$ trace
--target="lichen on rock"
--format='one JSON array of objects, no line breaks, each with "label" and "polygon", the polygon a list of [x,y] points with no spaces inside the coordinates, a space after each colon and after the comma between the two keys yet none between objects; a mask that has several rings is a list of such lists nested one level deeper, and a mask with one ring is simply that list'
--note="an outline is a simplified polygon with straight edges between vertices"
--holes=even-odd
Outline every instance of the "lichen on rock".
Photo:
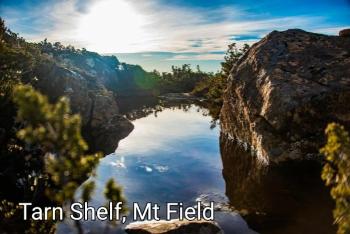
[{"label": "lichen on rock", "polygon": [[341,123],[346,126],[350,126],[350,40],[344,37],[323,35],[306,32],[302,30],[294,29],[281,32],[274,31],[257,43],[243,56],[232,70],[229,78],[227,90],[224,95],[224,103],[221,112],[221,127],[223,132],[232,138],[249,145],[251,149],[268,162],[278,162],[290,159],[303,159],[317,155],[318,151],[324,140],[324,130],[328,123],[332,121]]}]

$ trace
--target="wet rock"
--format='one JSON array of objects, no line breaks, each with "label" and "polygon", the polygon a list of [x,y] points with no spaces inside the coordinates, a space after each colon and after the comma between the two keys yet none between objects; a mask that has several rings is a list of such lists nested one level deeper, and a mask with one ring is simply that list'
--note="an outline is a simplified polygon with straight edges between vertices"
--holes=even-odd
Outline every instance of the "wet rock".
[{"label": "wet rock", "polygon": [[209,193],[205,194],[202,194],[196,198],[196,202],[200,202],[202,206],[210,206],[210,202],[214,202],[214,210],[217,211],[222,211],[229,212],[234,211],[233,207],[230,205],[228,200],[227,197],[219,193]]},{"label": "wet rock", "polygon": [[127,233],[132,234],[222,234],[223,232],[219,226],[215,222],[203,221],[189,221],[172,220],[168,221],[159,221],[139,222],[135,222],[128,225],[125,229]]},{"label": "wet rock", "polygon": [[318,154],[318,150],[324,142],[324,130],[328,123],[336,121],[350,128],[350,39],[336,36],[329,36],[311,33],[296,29],[282,32],[274,31],[253,46],[232,70],[229,78],[228,87],[224,95],[224,103],[221,112],[221,129],[230,138],[234,139],[239,143],[252,149],[266,163],[284,161],[288,159],[298,159],[313,158]]}]

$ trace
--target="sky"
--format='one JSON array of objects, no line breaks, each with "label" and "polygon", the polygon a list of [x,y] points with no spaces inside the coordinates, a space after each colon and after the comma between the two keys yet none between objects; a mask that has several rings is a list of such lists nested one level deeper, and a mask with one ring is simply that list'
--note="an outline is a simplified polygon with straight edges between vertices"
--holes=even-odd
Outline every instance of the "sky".
[{"label": "sky", "polygon": [[273,30],[285,30],[291,28],[300,28],[308,31],[332,35],[337,35],[339,30],[350,27],[350,0],[261,0],[257,1],[247,0],[108,0],[0,0],[0,14],[10,29],[30,41],[38,42],[45,38],[53,42],[59,41],[65,45],[72,45],[78,48],[84,48],[104,54],[116,54],[121,61],[134,64],[139,64],[147,70],[153,70],[168,71],[172,65],[189,64],[195,65],[199,64],[204,71],[214,71],[218,70],[228,44],[236,42],[239,47],[245,43],[251,44],[256,42]]}]

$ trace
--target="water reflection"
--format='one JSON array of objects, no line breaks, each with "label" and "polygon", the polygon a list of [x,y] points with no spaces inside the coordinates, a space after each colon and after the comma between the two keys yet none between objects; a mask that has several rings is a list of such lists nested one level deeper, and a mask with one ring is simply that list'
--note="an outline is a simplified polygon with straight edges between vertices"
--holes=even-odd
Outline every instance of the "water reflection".
[{"label": "water reflection", "polygon": [[[145,116],[132,121],[135,127],[129,136],[121,141],[116,152],[107,156],[101,160],[96,172],[96,176],[90,179],[96,180],[96,191],[93,196],[91,205],[98,206],[105,204],[103,193],[105,182],[112,177],[122,186],[129,205],[137,201],[141,206],[148,202],[157,202],[162,208],[160,214],[161,218],[165,218],[165,202],[181,202],[186,206],[194,206],[199,199],[203,201],[214,200],[217,205],[216,219],[227,233],[255,233],[248,228],[245,221],[236,213],[223,208],[228,204],[225,195],[225,184],[221,174],[222,170],[219,143],[219,128],[211,129],[211,117],[207,115],[207,110],[197,105],[179,103],[171,105],[167,103],[160,106],[160,111],[156,111],[150,107],[138,112],[138,108],[130,109],[128,113],[135,113],[134,116]],[[98,232],[103,224],[96,222],[86,222],[83,226],[91,232]],[[58,233],[69,233],[69,226],[61,225]],[[118,229],[110,228],[110,233],[123,233],[120,225]],[[131,222],[131,213],[127,222]]]},{"label": "water reflection", "polygon": [[[210,104],[204,101],[188,100],[165,100],[154,97],[143,97],[142,99],[138,97],[130,97],[124,98],[122,97],[118,99],[118,105],[120,108],[120,113],[130,120],[134,120],[146,117],[152,114],[156,117],[161,112],[166,109],[188,111],[188,109],[194,105],[197,107],[197,111],[202,113],[203,116],[210,116],[210,128],[214,128],[217,126],[218,122],[217,118],[213,118],[213,109]],[[215,113],[217,116],[217,109]]]},{"label": "water reflection", "polygon": [[235,144],[224,135],[220,135],[220,144],[221,156],[223,164],[223,176],[225,180],[226,194],[232,207],[240,212],[251,228],[261,233],[309,233],[328,234],[336,232],[332,217],[333,203],[329,195],[329,191],[325,188],[320,178],[320,168],[319,164],[312,162],[291,162],[280,165],[273,165],[268,168],[264,167],[256,158]]},{"label": "water reflection", "polygon": [[[142,205],[148,202],[157,202],[163,208],[166,202],[183,202],[185,206],[196,204],[196,200],[208,203],[214,200],[216,211],[216,220],[227,234],[233,234],[256,233],[250,229],[263,233],[319,233],[335,233],[335,228],[332,224],[332,213],[333,203],[327,190],[320,179],[320,165],[311,162],[283,164],[267,168],[253,156],[222,135],[219,128],[212,128],[212,120],[207,109],[192,103],[176,103],[162,102],[156,99],[151,99],[140,102],[132,101],[128,103],[124,101],[125,106],[121,106],[121,112],[133,121],[135,129],[127,138],[121,141],[116,153],[107,156],[101,160],[96,172],[96,176],[90,179],[96,180],[96,191],[93,197],[91,205],[98,206],[104,205],[103,186],[109,178],[114,178],[123,188],[129,205],[136,201]],[[84,227],[91,233],[98,233],[105,225],[100,222],[89,222],[84,222]],[[71,231],[68,225],[60,224],[57,232],[66,234]],[[123,225],[116,228],[111,228],[108,233],[123,233]],[[161,213],[161,217],[165,218],[164,208]],[[128,219],[130,223],[132,213]]]}]

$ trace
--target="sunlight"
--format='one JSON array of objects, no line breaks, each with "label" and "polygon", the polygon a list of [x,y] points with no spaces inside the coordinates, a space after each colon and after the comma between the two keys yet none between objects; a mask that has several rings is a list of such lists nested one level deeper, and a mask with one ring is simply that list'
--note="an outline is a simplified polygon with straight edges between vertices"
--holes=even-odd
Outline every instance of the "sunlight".
[{"label": "sunlight", "polygon": [[147,22],[146,17],[139,13],[124,0],[104,0],[106,1],[99,2],[92,6],[89,12],[80,18],[77,33],[78,38],[87,45],[87,49],[94,51],[105,52],[131,52],[145,49],[145,38],[147,38],[147,33],[144,27]]}]

